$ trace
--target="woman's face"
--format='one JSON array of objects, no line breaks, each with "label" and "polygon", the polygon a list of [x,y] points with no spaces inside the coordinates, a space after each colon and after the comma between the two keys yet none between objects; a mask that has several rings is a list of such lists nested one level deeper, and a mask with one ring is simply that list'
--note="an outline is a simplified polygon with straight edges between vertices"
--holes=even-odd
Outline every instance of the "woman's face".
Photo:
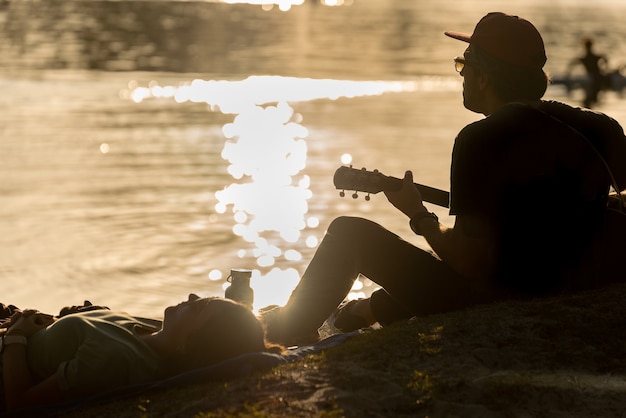
[{"label": "woman's face", "polygon": [[217,298],[201,298],[194,294],[190,294],[187,300],[165,309],[162,331],[172,336],[172,338],[181,339],[185,338],[189,333],[197,329],[207,321],[213,319],[219,320],[221,311],[223,310],[223,304],[219,303],[221,300]]},{"label": "woman's face", "polygon": [[248,352],[257,351],[263,351],[265,347],[263,327],[254,314],[243,305],[228,299],[220,298],[200,298],[192,293],[187,300],[165,310],[163,325],[157,336],[161,351],[170,356],[185,367],[196,367]]}]

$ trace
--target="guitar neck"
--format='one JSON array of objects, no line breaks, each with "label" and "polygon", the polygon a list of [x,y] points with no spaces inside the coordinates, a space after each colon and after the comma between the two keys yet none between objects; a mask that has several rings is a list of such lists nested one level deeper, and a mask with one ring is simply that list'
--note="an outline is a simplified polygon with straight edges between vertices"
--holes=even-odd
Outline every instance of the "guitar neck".
[{"label": "guitar neck", "polygon": [[428,186],[414,183],[415,187],[419,190],[423,198],[423,200],[441,207],[449,208],[449,192]]},{"label": "guitar neck", "polygon": [[[449,208],[449,192],[439,189],[417,183],[413,184],[420,192],[424,201],[434,204],[441,207]],[[386,180],[386,185],[389,190],[394,191],[400,190],[402,186],[402,180],[397,178],[388,176]]]},{"label": "guitar neck", "polygon": [[[403,184],[403,180],[391,176],[387,176],[381,173],[377,170],[369,171],[364,168],[360,169],[353,168],[352,166],[348,167],[343,166],[338,168],[335,173],[333,178],[333,182],[336,188],[342,191],[342,196],[344,190],[351,190],[375,194],[384,191],[396,191],[401,189]],[[449,208],[449,192],[428,186],[414,183],[415,186],[420,192],[424,201],[443,207]],[[358,197],[355,193],[354,198]],[[369,199],[369,195],[365,197]]]}]

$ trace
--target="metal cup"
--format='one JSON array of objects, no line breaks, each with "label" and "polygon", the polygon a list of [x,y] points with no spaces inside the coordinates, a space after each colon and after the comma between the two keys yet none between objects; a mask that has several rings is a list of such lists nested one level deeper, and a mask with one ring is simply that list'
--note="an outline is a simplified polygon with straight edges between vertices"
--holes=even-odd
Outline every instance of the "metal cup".
[{"label": "metal cup", "polygon": [[254,298],[254,292],[250,285],[250,280],[252,273],[252,271],[248,269],[231,269],[230,275],[228,276],[227,280],[230,284],[225,291],[225,297],[243,304],[252,309]]}]

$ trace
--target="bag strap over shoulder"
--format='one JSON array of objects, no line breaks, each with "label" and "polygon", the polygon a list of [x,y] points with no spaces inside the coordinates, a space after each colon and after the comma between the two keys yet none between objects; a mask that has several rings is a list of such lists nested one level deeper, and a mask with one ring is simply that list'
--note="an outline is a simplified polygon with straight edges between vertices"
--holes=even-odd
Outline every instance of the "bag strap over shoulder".
[{"label": "bag strap over shoulder", "polygon": [[553,115],[540,109],[537,106],[527,105],[531,108],[566,126],[574,132],[578,134],[579,137],[583,138],[593,152],[597,157],[604,167],[611,183],[611,186],[615,192],[615,198],[614,200],[618,202],[619,208],[622,212],[626,212],[626,202],[621,190],[611,169],[603,155],[599,151],[588,137],[571,125],[566,123]]}]

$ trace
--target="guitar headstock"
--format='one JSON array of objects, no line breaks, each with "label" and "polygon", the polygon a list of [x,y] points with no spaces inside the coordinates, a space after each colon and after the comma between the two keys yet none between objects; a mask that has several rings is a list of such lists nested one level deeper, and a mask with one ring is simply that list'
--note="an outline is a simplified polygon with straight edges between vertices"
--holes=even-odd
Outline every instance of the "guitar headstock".
[{"label": "guitar headstock", "polygon": [[[388,178],[377,170],[369,171],[364,168],[358,169],[351,167],[342,166],[337,169],[334,175],[333,181],[336,188],[343,191],[339,195],[344,196],[344,190],[351,190],[355,192],[351,197],[355,198],[359,197],[356,192],[365,192],[369,194],[375,194],[387,189]],[[364,198],[369,201],[369,195]]]},{"label": "guitar headstock", "polygon": [[[369,193],[364,198],[369,201],[369,194],[375,194],[384,191],[399,191],[403,186],[403,179],[387,176],[381,173],[377,170],[369,171],[364,168],[358,169],[342,166],[336,170],[333,181],[336,188],[341,190],[340,196],[345,196],[345,190],[350,190],[354,191],[352,197],[356,199],[359,191]],[[419,190],[424,201],[435,204],[442,207],[449,208],[449,192],[420,184],[413,183],[415,187]]]}]

